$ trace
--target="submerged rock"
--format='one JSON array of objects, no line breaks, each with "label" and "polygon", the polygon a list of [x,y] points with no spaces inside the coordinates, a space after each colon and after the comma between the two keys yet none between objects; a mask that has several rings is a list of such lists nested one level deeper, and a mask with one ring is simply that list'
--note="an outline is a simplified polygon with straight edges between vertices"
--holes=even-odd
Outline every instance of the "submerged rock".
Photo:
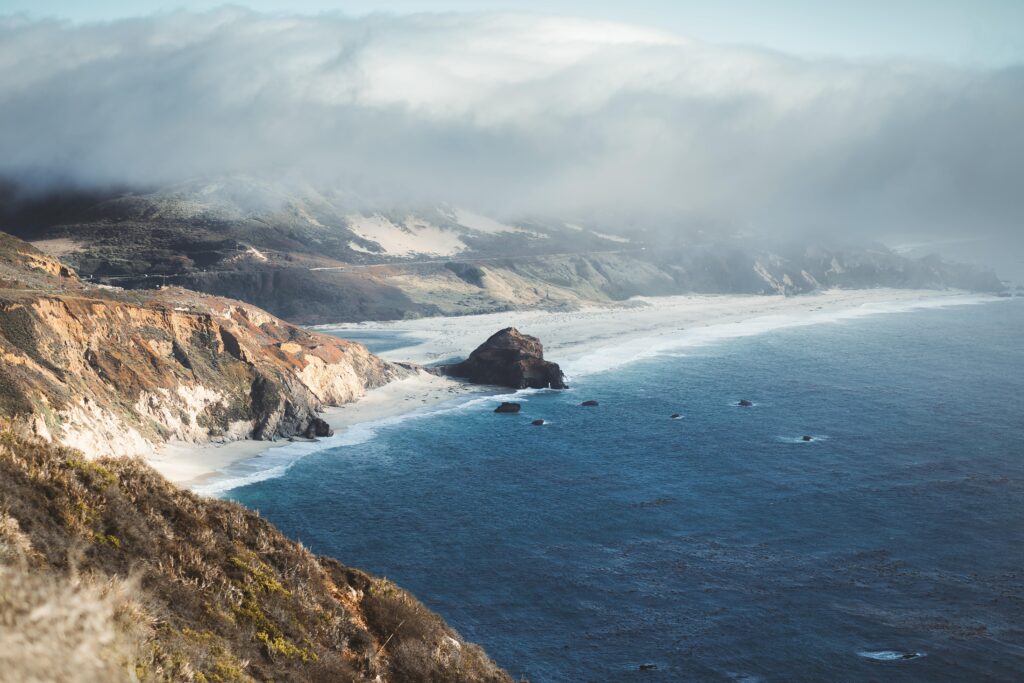
[{"label": "submerged rock", "polygon": [[657,665],[653,664],[642,664],[638,667],[640,671],[650,671],[657,670]]},{"label": "submerged rock", "polygon": [[754,406],[752,402],[746,399],[740,399],[742,400],[738,401],[737,405],[741,407],[749,407]]},{"label": "submerged rock", "polygon": [[813,440],[813,438],[809,435],[804,435],[801,439],[805,442],[809,442]]},{"label": "submerged rock", "polygon": [[586,400],[581,403],[581,406],[591,407],[595,407],[599,405],[598,401],[596,400]]},{"label": "submerged rock", "polygon": [[521,411],[521,406],[519,403],[509,402],[503,402],[493,411],[496,413],[517,413]]},{"label": "submerged rock", "polygon": [[441,366],[440,371],[446,375],[463,378],[475,383],[505,386],[518,389],[527,388],[567,389],[563,374],[558,364],[544,360],[542,344],[537,338],[523,334],[511,327],[497,332],[470,354],[469,358],[458,364]]},{"label": "submerged rock", "polygon": [[669,418],[675,420],[683,418],[682,417],[682,415],[677,413],[673,413]]},{"label": "submerged rock", "polygon": [[535,419],[537,420],[533,420],[531,424],[534,426],[541,426],[545,424],[545,420],[541,419]]}]

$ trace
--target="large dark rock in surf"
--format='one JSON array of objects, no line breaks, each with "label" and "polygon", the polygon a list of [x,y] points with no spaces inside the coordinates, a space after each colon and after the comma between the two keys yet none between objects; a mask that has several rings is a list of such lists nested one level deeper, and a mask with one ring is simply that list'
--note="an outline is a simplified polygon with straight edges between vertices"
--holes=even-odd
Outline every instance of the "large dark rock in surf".
[{"label": "large dark rock in surf", "polygon": [[310,421],[306,429],[305,434],[306,438],[326,437],[333,436],[334,433],[329,424],[321,418],[317,417],[313,417]]},{"label": "large dark rock in surf", "polygon": [[738,401],[737,405],[741,407],[750,407],[754,406],[752,402],[746,399],[740,399],[742,400]]},{"label": "large dark rock in surf", "polygon": [[447,375],[463,378],[475,383],[505,386],[518,389],[529,388],[542,388],[565,389],[564,375],[557,364],[544,360],[542,344],[537,338],[523,334],[511,327],[497,332],[470,354],[469,358],[458,364],[441,366],[440,370]]},{"label": "large dark rock in surf", "polygon": [[521,409],[520,403],[508,402],[503,402],[495,409],[494,413],[519,413]]},{"label": "large dark rock in surf", "polygon": [[809,435],[804,435],[801,439],[805,442],[809,442],[813,440],[813,437]]},{"label": "large dark rock in surf", "polygon": [[541,419],[534,419],[531,424],[534,426],[542,426],[545,424],[545,420]]}]

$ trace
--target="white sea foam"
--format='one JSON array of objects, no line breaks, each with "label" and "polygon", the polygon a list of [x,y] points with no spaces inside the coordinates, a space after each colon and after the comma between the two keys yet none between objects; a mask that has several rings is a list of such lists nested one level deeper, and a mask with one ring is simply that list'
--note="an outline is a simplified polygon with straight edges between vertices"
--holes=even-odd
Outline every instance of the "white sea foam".
[{"label": "white sea foam", "polygon": [[878,661],[899,661],[915,659],[926,656],[926,653],[920,652],[906,652],[887,650],[881,651],[863,651],[856,653],[861,657]]},{"label": "white sea foam", "polygon": [[337,434],[312,441],[297,441],[269,449],[253,457],[230,465],[209,481],[192,487],[193,491],[202,495],[217,496],[234,489],[283,476],[296,462],[311,454],[340,447],[353,446],[368,442],[375,437],[380,430],[411,421],[447,414],[485,409],[492,410],[503,401],[513,400],[523,403],[528,402],[530,396],[547,390],[526,389],[513,392],[504,391],[482,395],[461,396],[425,409],[421,409],[376,420],[353,424]]},{"label": "white sea foam", "polygon": [[664,355],[679,356],[680,349],[706,346],[733,339],[755,336],[782,329],[848,321],[875,315],[1003,301],[995,297],[982,295],[964,295],[960,296],[944,296],[906,301],[867,303],[845,309],[810,311],[793,314],[770,315],[672,330],[665,330],[652,335],[624,339],[614,344],[593,349],[574,358],[572,347],[565,350],[567,360],[560,363],[569,379],[605,372],[631,363]]},{"label": "white sea foam", "polygon": [[808,434],[813,438],[809,441],[804,440],[802,436],[779,436],[775,438],[781,443],[798,444],[813,444],[815,443],[829,440],[829,437],[826,435]]}]

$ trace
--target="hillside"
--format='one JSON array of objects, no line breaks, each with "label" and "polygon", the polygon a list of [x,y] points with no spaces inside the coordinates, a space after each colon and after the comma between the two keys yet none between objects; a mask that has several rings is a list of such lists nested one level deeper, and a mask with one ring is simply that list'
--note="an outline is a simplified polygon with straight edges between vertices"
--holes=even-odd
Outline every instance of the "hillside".
[{"label": "hillside", "polygon": [[0,415],[16,416],[33,433],[95,454],[134,455],[150,452],[155,446],[172,439],[191,441],[280,438],[324,435],[329,428],[317,415],[323,407],[353,401],[369,389],[408,373],[409,369],[380,360],[358,344],[302,330],[250,305],[175,288],[127,292],[85,282],[64,265],[14,237],[0,235]]},{"label": "hillside", "polygon": [[80,452],[21,436],[8,425],[0,425],[0,670],[0,680],[105,683],[119,681],[220,683],[253,681],[510,682],[476,645],[469,644],[410,594],[387,581],[312,554],[251,511],[231,502],[203,499],[173,486],[138,459],[115,458],[85,459]]},{"label": "hillside", "polygon": [[636,231],[627,238],[611,227],[537,218],[508,222],[456,207],[393,206],[384,211],[356,197],[239,176],[148,190],[10,198],[0,216],[0,227],[28,240],[89,278],[127,288],[151,288],[164,283],[243,300],[297,324],[309,324],[477,313],[526,308],[568,309],[623,300],[631,296],[691,293],[796,294],[827,288],[903,287],[1000,291],[1003,286],[993,273],[932,258],[908,259],[880,245],[838,246],[763,244],[728,234],[712,241],[700,236],[667,238],[664,231]]}]

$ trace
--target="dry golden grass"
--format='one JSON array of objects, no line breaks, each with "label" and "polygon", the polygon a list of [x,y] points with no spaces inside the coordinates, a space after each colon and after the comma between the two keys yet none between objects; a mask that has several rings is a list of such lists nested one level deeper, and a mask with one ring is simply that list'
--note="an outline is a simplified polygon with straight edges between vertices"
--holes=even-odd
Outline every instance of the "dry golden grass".
[{"label": "dry golden grass", "polygon": [[10,671],[19,671],[19,680],[112,681],[116,680],[224,682],[231,681],[445,681],[502,682],[511,680],[477,647],[464,642],[444,621],[396,585],[313,554],[249,510],[235,503],[203,499],[173,486],[138,459],[87,459],[77,452],[20,436],[8,427],[0,429],[0,584],[4,592],[0,618],[5,640],[0,641],[0,680]]}]

